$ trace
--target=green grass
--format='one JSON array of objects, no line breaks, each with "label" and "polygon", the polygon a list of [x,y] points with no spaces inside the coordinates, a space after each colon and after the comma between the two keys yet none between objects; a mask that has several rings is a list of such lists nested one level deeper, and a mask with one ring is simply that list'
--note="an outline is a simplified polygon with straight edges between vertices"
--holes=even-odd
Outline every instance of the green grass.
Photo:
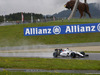
[{"label": "green grass", "polygon": [[83,60],[69,59],[54,59],[40,58],[22,58],[8,57],[0,57],[0,68],[8,68],[23,69],[40,69],[55,70],[100,70],[100,61],[94,60]]},{"label": "green grass", "polygon": [[89,19],[91,18],[86,19],[88,18],[85,18],[81,19],[71,19],[70,22],[79,22],[90,23],[88,22],[93,23],[99,23],[100,21],[100,19],[94,19],[96,18]]},{"label": "green grass", "polygon": [[[89,75],[91,74],[80,74],[68,73],[49,73],[45,72],[35,73],[29,72],[31,73],[27,72],[15,72],[3,71],[4,72],[0,72],[0,75]],[[92,75],[96,75],[96,74],[92,74]],[[97,74],[98,75],[100,75],[100,74]]]},{"label": "green grass", "polygon": [[100,53],[100,51],[84,51],[87,53]]},{"label": "green grass", "polygon": [[69,22],[66,20],[63,21],[65,22],[58,21],[54,22],[40,23],[26,24],[6,26],[0,26],[0,47],[11,46],[21,46],[26,45],[41,44],[62,44],[75,43],[79,43],[94,42],[100,42],[100,33],[92,33],[76,34],[68,34],[58,35],[54,35],[38,36],[24,36],[24,31],[23,33],[24,27],[34,27],[47,26],[62,25],[78,24],[94,23],[99,22],[100,22],[100,20],[98,19],[73,19]]}]

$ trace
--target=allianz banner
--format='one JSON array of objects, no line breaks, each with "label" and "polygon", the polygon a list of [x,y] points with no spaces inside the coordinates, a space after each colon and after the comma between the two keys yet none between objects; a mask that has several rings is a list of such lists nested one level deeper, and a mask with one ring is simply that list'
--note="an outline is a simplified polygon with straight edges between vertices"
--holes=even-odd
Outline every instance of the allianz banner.
[{"label": "allianz banner", "polygon": [[83,33],[89,33],[100,32],[100,23],[92,23],[90,24],[82,24],[68,25],[64,25],[54,26],[50,26],[38,27],[34,27],[24,28],[24,36],[30,36],[43,35],[52,35],[65,34],[70,34]]}]

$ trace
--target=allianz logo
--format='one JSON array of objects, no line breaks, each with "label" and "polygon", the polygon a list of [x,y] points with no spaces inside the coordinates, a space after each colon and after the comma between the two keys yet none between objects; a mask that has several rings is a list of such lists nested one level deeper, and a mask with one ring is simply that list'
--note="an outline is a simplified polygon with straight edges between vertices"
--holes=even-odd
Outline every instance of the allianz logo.
[{"label": "allianz logo", "polygon": [[44,28],[45,29],[39,28],[26,28],[25,35],[40,35],[45,34],[43,35],[47,34],[51,34],[52,32],[51,33],[51,28],[46,28],[48,29]]},{"label": "allianz logo", "polygon": [[66,26],[66,30],[65,33],[76,33],[89,32],[95,32],[96,30],[96,26],[95,25],[89,26],[83,26],[79,25],[75,25],[73,26]]},{"label": "allianz logo", "polygon": [[94,32],[100,32],[100,23],[96,25],[74,25],[66,26],[66,30],[65,33],[81,33]]},{"label": "allianz logo", "polygon": [[53,33],[56,34],[60,34],[61,30],[62,29],[58,26],[54,26],[52,30],[52,27],[48,28],[44,28],[46,27],[42,28],[44,27],[38,28],[39,27],[35,28],[26,28],[25,31],[25,35],[48,35]]},{"label": "allianz logo", "polygon": [[61,32],[61,27],[59,26],[54,26],[53,29],[53,33],[56,34],[60,34]]}]

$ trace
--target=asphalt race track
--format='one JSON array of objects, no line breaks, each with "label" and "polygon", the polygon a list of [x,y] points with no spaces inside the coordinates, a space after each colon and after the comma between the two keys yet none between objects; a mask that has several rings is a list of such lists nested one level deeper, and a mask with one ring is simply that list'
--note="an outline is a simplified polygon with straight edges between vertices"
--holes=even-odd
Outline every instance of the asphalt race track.
[{"label": "asphalt race track", "polygon": [[[46,52],[42,52],[44,53],[0,53],[0,56],[3,57],[33,57],[46,58],[53,58],[53,53],[51,52],[52,53],[48,52],[50,53]],[[86,53],[90,56],[89,57],[81,58],[74,58],[76,59],[89,60],[100,60],[100,53]],[[66,59],[71,59],[73,58],[67,57],[59,57],[57,58]]]},{"label": "asphalt race track", "polygon": [[[53,58],[53,53],[55,48],[64,48],[62,49],[69,48],[70,50],[77,51],[100,51],[100,42],[94,42],[90,43],[82,43],[68,44],[64,44],[50,45],[38,45],[26,46],[12,47],[0,47],[0,57],[32,57],[47,58]],[[90,60],[100,60],[100,53],[88,53],[89,57],[81,58],[75,58],[75,59]],[[57,58],[68,59],[73,59],[69,57],[63,57],[65,58],[59,57]]]}]

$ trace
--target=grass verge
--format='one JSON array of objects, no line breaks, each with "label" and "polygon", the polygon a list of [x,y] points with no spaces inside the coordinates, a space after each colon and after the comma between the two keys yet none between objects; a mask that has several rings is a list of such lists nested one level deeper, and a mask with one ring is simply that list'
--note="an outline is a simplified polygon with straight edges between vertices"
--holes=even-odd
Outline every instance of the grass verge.
[{"label": "grass verge", "polygon": [[82,60],[68,59],[54,59],[40,58],[23,58],[9,57],[0,57],[0,68],[8,68],[23,69],[42,69],[53,70],[57,69],[55,70],[100,70],[100,61],[94,60]]},{"label": "grass verge", "polygon": [[[37,73],[27,72],[15,72],[3,71],[4,72],[0,72],[0,75],[89,75],[91,74],[80,74],[68,73],[54,73],[42,72]],[[92,74],[92,75],[96,75],[96,74]],[[100,75],[100,74],[97,74],[98,75]]]},{"label": "grass verge", "polygon": [[0,75],[100,75],[100,74],[86,74],[78,73],[80,74],[70,73],[54,73],[42,72],[35,73],[29,72],[15,72],[3,71],[4,72],[0,72]]},{"label": "grass verge", "polygon": [[87,53],[100,53],[100,51],[84,51]]},{"label": "grass verge", "polygon": [[93,23],[100,22],[100,21],[97,20],[99,19],[73,19],[69,22],[68,23],[65,19],[64,22],[58,21],[53,22],[39,23],[26,24],[6,26],[0,26],[0,47],[11,46],[23,46],[27,45],[42,44],[64,44],[75,43],[79,43],[94,42],[100,42],[100,33],[86,33],[82,34],[84,33],[78,34],[71,34],[55,35],[49,35],[43,36],[45,35],[41,36],[24,36],[24,31],[23,33],[24,27],[34,27],[47,26],[62,25],[67,25],[76,24],[80,24]]}]

